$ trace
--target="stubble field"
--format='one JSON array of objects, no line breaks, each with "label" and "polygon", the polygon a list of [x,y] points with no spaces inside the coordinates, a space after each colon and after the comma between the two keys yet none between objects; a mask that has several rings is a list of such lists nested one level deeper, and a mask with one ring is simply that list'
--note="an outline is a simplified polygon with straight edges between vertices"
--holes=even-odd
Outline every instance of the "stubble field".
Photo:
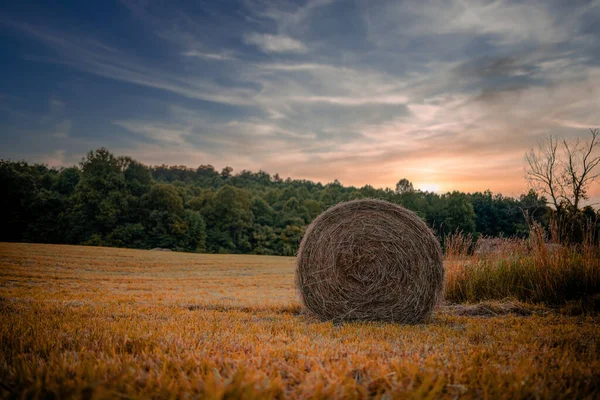
[{"label": "stubble field", "polygon": [[408,326],[372,323],[349,323],[341,325],[317,321],[302,313],[293,288],[294,259],[282,257],[192,254],[70,246],[0,243],[0,393],[3,398],[362,398],[596,398],[600,392],[600,319],[596,316],[570,316],[538,306],[490,304],[479,307],[442,305],[427,324]]}]

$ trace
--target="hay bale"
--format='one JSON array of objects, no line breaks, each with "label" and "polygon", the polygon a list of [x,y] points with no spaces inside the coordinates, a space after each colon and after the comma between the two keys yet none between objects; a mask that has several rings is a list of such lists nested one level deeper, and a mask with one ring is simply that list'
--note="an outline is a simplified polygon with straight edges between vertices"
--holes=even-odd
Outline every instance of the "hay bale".
[{"label": "hay bale", "polygon": [[308,227],[301,243],[297,259],[296,286],[302,303],[309,311],[321,320],[347,321],[355,320],[386,321],[405,323],[418,323],[430,316],[435,305],[441,298],[444,282],[443,256],[438,240],[422,220],[412,212],[392,203],[371,199],[362,199],[338,204],[318,216]]}]

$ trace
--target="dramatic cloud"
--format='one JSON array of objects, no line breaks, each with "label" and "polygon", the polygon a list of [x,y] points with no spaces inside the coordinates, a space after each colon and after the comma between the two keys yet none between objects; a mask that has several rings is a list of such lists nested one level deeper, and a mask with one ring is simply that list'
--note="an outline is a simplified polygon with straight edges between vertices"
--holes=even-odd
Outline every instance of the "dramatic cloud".
[{"label": "dramatic cloud", "polygon": [[[84,31],[76,29],[90,18],[85,6],[54,19],[43,19],[44,12],[24,12],[15,7],[0,22],[7,50],[3,76],[23,76],[27,79],[3,87],[0,99],[2,158],[28,158],[35,161],[68,162],[101,145],[151,164],[212,164],[218,168],[230,164],[235,170],[250,169],[322,181],[340,180],[345,184],[391,186],[404,176],[423,189],[493,190],[514,196],[526,190],[523,155],[549,132],[562,137],[585,136],[589,127],[599,126],[600,92],[600,25],[600,1],[575,1],[566,5],[556,1],[460,0],[412,2],[351,2],[315,0],[302,3],[245,0],[234,4],[208,3],[181,5],[151,1],[123,0],[122,5],[106,5],[112,22]],[[24,142],[40,144],[27,154]],[[592,196],[600,197],[600,184],[591,189]],[[80,24],[64,24],[77,14]]]}]

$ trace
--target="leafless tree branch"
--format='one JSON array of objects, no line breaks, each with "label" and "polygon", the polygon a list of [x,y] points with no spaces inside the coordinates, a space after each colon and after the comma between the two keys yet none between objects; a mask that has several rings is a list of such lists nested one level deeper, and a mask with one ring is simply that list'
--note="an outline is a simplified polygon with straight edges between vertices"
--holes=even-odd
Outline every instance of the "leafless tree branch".
[{"label": "leafless tree branch", "polygon": [[600,148],[600,129],[590,129],[591,138],[584,141],[579,138],[572,141],[562,140],[563,159],[558,153],[558,142],[555,137],[550,135],[546,142],[540,143],[537,149],[531,149],[526,155],[526,165],[527,178],[534,189],[549,196],[557,211],[563,201],[577,211],[580,207],[581,201],[587,199],[587,191],[590,185],[600,177],[600,172],[597,168],[600,163],[600,156],[594,152]]}]

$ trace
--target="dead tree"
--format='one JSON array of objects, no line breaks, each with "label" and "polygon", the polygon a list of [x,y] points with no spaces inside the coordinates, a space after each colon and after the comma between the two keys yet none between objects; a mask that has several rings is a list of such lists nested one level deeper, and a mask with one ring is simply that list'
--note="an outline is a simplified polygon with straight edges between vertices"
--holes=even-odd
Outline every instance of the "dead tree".
[{"label": "dead tree", "polygon": [[588,199],[588,189],[600,176],[600,150],[600,129],[590,129],[591,138],[585,139],[578,138],[571,140],[563,140],[559,142],[554,136],[549,136],[545,142],[540,143],[537,149],[531,149],[526,155],[526,172],[528,181],[534,190],[549,197],[555,210],[552,224],[558,238],[565,241],[579,240],[585,224],[580,211],[582,201]]},{"label": "dead tree", "polygon": [[557,211],[560,207],[561,189],[558,169],[559,167],[559,161],[557,157],[557,139],[550,134],[547,141],[539,144],[537,149],[532,149],[526,154],[527,170],[527,178],[531,187],[538,192],[548,195]]},{"label": "dead tree", "polygon": [[591,137],[589,140],[581,141],[578,137],[571,145],[564,139],[563,144],[566,154],[566,161],[562,178],[562,184],[565,192],[570,195],[565,197],[565,199],[576,213],[578,212],[581,200],[588,200],[587,190],[592,183],[600,176],[600,172],[595,169],[600,163],[600,155],[593,154],[596,149],[600,149],[600,137],[598,129],[590,129]]},{"label": "dead tree", "polygon": [[579,212],[582,200],[588,200],[587,192],[591,184],[600,177],[600,172],[597,167],[600,163],[600,129],[590,129],[591,138],[585,140],[578,138],[571,141],[563,139],[559,150],[559,141],[553,136],[549,136],[547,141],[540,143],[537,149],[531,149],[526,155],[526,172],[528,180],[533,189],[549,196],[555,208],[559,213],[565,204],[575,213]]}]

